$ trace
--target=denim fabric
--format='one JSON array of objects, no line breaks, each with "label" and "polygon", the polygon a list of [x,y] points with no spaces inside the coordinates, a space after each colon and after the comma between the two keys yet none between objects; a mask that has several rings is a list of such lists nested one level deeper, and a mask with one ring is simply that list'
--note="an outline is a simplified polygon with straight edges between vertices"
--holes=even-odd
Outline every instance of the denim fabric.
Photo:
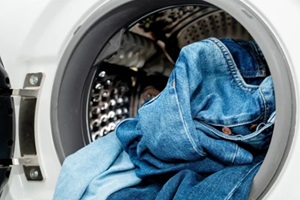
[{"label": "denim fabric", "polygon": [[[146,103],[140,108],[136,117],[124,121],[117,127],[116,132],[124,149],[129,153],[132,161],[137,167],[136,171],[138,176],[142,178],[163,173],[173,173],[183,168],[192,170],[197,169],[196,173],[212,173],[227,165],[246,164],[253,162],[253,154],[248,149],[264,149],[268,146],[271,130],[274,120],[269,120],[275,116],[275,101],[272,80],[270,75],[263,79],[259,85],[250,85],[245,82],[235,61],[240,55],[249,63],[254,63],[246,68],[255,71],[260,68],[254,53],[248,54],[235,54],[235,60],[225,44],[216,38],[210,38],[184,47],[181,51],[175,67],[170,76],[166,87],[159,95]],[[235,42],[231,43],[227,43],[231,50],[241,48],[240,44]],[[257,124],[256,131],[248,129],[251,124]],[[220,131],[225,127],[230,130],[230,134]],[[262,75],[258,73],[257,78]]]},{"label": "denim fabric", "polygon": [[134,168],[127,153],[122,150],[120,143],[116,136],[115,132],[113,132],[108,135],[97,140],[71,155],[67,157],[63,164],[56,187],[53,199],[62,200],[90,199],[105,200],[111,194],[123,188],[124,188],[139,184],[141,180],[135,175]]},{"label": "denim fabric", "polygon": [[219,40],[228,48],[228,49],[233,58],[235,63],[241,74],[246,83],[255,85],[259,85],[264,79],[268,75],[270,74],[267,64],[262,52],[261,51],[257,44],[253,41],[235,40],[228,38],[223,38]]},{"label": "denim fabric", "polygon": [[247,199],[253,179],[262,161],[262,157],[257,157],[257,154],[264,153],[268,147],[271,137],[276,114],[275,109],[275,100],[272,80],[261,52],[255,42],[235,41],[227,38],[223,39],[210,38],[189,45],[182,49],[173,71],[170,76],[166,87],[159,95],[143,104],[136,117],[124,120],[117,126],[116,131],[98,140],[67,158],[63,165],[56,189],[54,199],[156,199],[160,200],[169,199]]},{"label": "denim fabric", "polygon": [[192,200],[196,199],[207,200],[245,200],[248,198],[252,183],[254,177],[261,165],[261,156],[252,163],[253,164],[230,166],[225,168],[207,177],[205,177],[190,170],[183,170],[179,172],[171,178],[164,184],[160,183],[143,182],[136,186],[123,189],[112,194],[108,198],[108,200],[116,200],[123,199],[138,200],[142,199],[149,200],[168,200],[172,199],[177,200]]}]

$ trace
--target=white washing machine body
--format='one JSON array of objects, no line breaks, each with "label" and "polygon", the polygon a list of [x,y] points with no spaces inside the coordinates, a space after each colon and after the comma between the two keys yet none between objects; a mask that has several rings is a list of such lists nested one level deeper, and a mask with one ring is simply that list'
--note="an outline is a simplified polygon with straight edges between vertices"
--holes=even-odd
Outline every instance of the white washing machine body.
[{"label": "white washing machine body", "polygon": [[[43,78],[38,89],[34,122],[34,137],[36,152],[35,163],[39,164],[42,180],[28,180],[25,176],[21,158],[27,155],[22,155],[20,147],[20,140],[18,132],[20,124],[19,113],[21,98],[17,96],[14,101],[15,105],[15,130],[14,160],[8,182],[3,190],[1,199],[52,199],[55,186],[61,165],[61,157],[58,153],[57,146],[54,142],[53,127],[51,120],[51,114],[53,110],[52,97],[57,78],[58,69],[74,38],[84,35],[81,31],[86,30],[89,25],[85,22],[90,18],[95,19],[95,12],[99,18],[111,9],[130,1],[107,0],[103,1],[95,0],[60,1],[48,0],[41,1],[1,0],[0,5],[0,54],[6,71],[10,79],[11,87],[15,89],[28,89],[24,83],[25,79],[32,74],[41,73],[39,78]],[[274,83],[278,91],[289,90],[288,104],[294,104],[288,107],[288,116],[283,114],[285,105],[280,106],[281,112],[282,118],[288,118],[289,129],[279,134],[288,135],[282,139],[281,151],[277,154],[275,150],[266,158],[275,160],[276,166],[267,181],[265,191],[259,193],[263,199],[300,199],[300,172],[300,160],[299,115],[300,91],[299,86],[300,70],[299,41],[300,29],[297,22],[300,17],[300,4],[299,0],[275,1],[267,0],[263,1],[255,0],[229,0],[225,2],[218,0],[208,0],[206,1],[225,10],[243,24],[260,46],[270,64],[276,62],[278,53],[288,69],[284,68],[282,72],[278,72],[278,68],[271,70],[275,74],[278,81]],[[268,172],[269,165],[264,165],[258,175]],[[280,78],[289,79],[285,81],[289,87],[280,84]],[[273,45],[269,45],[268,41],[273,41],[278,50],[273,49]],[[253,190],[259,190],[254,183]],[[257,177],[255,181],[262,181]],[[276,145],[271,148],[276,149]]]}]

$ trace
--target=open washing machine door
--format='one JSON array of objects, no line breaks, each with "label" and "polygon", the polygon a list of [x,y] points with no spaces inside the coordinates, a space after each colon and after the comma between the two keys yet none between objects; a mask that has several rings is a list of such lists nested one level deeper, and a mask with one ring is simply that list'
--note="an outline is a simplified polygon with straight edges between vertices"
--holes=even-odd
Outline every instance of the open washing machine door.
[{"label": "open washing machine door", "polygon": [[5,185],[8,180],[10,171],[10,166],[12,163],[12,159],[14,135],[14,103],[12,98],[9,94],[10,88],[10,82],[7,74],[3,66],[1,59],[0,60],[0,118],[1,116],[0,124],[1,130],[0,135],[1,139],[0,144],[0,181],[1,187],[0,192],[2,192],[2,189]]}]

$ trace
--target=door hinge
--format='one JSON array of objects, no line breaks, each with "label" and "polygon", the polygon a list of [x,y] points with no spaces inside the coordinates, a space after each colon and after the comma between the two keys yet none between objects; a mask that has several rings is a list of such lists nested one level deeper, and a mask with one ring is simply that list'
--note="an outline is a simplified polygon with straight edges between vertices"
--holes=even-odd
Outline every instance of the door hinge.
[{"label": "door hinge", "polygon": [[44,179],[40,170],[39,164],[37,156],[33,156],[31,155],[29,156],[24,156],[19,158],[5,159],[0,159],[0,168],[5,169],[6,169],[12,166],[23,166],[26,178],[28,179],[26,180],[31,180],[40,181]]},{"label": "door hinge", "polygon": [[11,166],[23,166],[24,172],[27,180],[34,181],[39,181],[43,180],[43,178],[37,154],[35,136],[36,138],[35,129],[35,123],[36,105],[39,91],[42,80],[44,76],[43,73],[30,73],[26,75],[23,87],[22,89],[15,89],[5,88],[0,89],[0,96],[15,96],[20,97],[19,116],[19,129],[18,133],[19,138],[20,152],[21,156],[18,158],[4,159],[0,159],[0,168],[8,168]]}]

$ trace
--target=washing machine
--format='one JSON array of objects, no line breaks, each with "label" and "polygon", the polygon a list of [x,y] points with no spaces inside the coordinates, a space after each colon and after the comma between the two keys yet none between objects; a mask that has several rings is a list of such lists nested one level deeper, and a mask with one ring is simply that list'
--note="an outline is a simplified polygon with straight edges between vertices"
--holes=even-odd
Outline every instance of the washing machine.
[{"label": "washing machine", "polygon": [[300,44],[299,40],[300,30],[297,22],[300,17],[300,0],[275,1],[267,0],[131,0],[78,0],[72,1],[46,0],[42,1],[0,0],[0,7],[0,118],[1,134],[0,147],[0,162],[1,199],[7,200],[18,199],[52,199],[57,179],[64,159],[69,155],[100,137],[104,136],[114,129],[116,124],[123,119],[134,115],[141,104],[148,98],[157,95],[163,88],[166,80],[182,47],[192,42],[210,37],[228,37],[256,41],[266,58],[274,82],[277,115],[272,140],[263,164],[254,179],[249,199],[300,199],[300,181],[299,95],[300,61],[299,50]]}]

